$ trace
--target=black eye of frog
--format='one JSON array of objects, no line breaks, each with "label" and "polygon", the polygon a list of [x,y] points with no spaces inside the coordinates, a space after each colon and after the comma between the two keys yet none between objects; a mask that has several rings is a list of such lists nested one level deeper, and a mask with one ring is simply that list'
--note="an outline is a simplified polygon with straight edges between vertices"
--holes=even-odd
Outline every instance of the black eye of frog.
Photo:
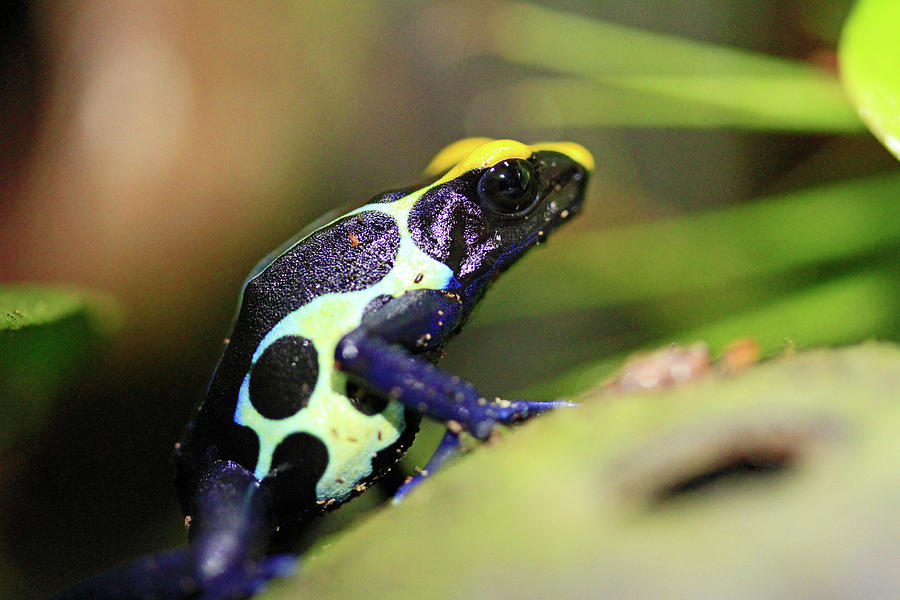
[{"label": "black eye of frog", "polygon": [[478,196],[485,206],[502,215],[509,216],[517,216],[525,213],[532,209],[537,203],[537,177],[532,166],[528,161],[521,159],[503,160],[487,170],[482,176],[477,187]]}]

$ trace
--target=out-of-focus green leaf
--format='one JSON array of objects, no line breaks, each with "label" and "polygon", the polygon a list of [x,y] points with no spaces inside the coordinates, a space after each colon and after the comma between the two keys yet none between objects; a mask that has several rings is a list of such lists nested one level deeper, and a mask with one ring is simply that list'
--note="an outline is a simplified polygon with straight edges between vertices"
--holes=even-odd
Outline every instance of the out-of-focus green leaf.
[{"label": "out-of-focus green leaf", "polygon": [[580,409],[555,412],[453,464],[420,487],[402,505],[383,510],[304,559],[304,568],[290,580],[275,582],[263,598],[466,598],[697,598],[880,597],[897,586],[896,556],[900,553],[900,521],[895,516],[900,487],[897,441],[900,437],[900,351],[895,346],[870,344],[838,351],[817,351],[770,362],[731,377],[713,377],[656,394],[587,397]]},{"label": "out-of-focus green leaf", "polygon": [[877,138],[896,156],[900,159],[900,35],[900,4],[894,0],[860,0],[845,24],[840,43],[839,53],[842,80],[860,115]]},{"label": "out-of-focus green leaf", "polygon": [[47,326],[82,313],[89,317],[96,328],[107,329],[114,324],[114,310],[108,298],[70,288],[15,284],[0,285],[0,333],[22,329],[31,326]]},{"label": "out-of-focus green leaf", "polygon": [[891,249],[900,245],[900,221],[897,217],[900,194],[900,176],[891,174],[807,189],[720,210],[613,229],[570,233],[561,232],[510,271],[483,301],[476,318],[483,323],[526,317],[538,307],[544,312],[594,309],[620,303],[642,301],[681,292],[713,291],[737,281],[779,276],[793,269]]},{"label": "out-of-focus green leaf", "polygon": [[[757,341],[764,356],[771,356],[787,347],[808,348],[818,345],[849,343],[872,336],[874,332],[896,329],[900,323],[900,298],[897,294],[898,280],[894,273],[875,271],[849,276],[815,286],[750,309],[677,334],[674,338],[656,340],[647,350],[677,341],[687,343],[702,341],[708,343],[713,354],[717,355],[735,340],[748,337]],[[628,358],[629,352],[606,357],[574,369],[559,378],[536,385],[523,392],[523,397],[541,397],[572,396],[583,391],[608,376]]]},{"label": "out-of-focus green leaf", "polygon": [[789,344],[804,348],[825,344],[843,344],[863,339],[900,324],[900,297],[897,293],[900,282],[893,272],[874,271],[857,274],[826,282],[784,297],[778,300],[689,331],[680,336],[684,341],[701,340],[708,341],[714,350],[722,350],[731,342],[742,337],[752,337],[759,342],[765,354],[771,354]]},{"label": "out-of-focus green leaf", "polygon": [[[528,3],[507,1],[476,10],[465,4],[439,7],[442,22],[454,22],[454,28],[474,32],[469,37],[436,36],[440,51],[450,56],[486,54],[499,56],[511,62],[543,69],[565,77],[560,80],[529,80],[519,85],[493,90],[470,110],[469,127],[488,132],[524,123],[532,127],[628,125],[686,127],[736,127],[801,131],[859,132],[863,128],[833,75],[809,64],[632,28]],[[482,114],[490,114],[491,122],[479,120]],[[467,47],[445,47],[455,41]],[[493,123],[499,114],[508,122]],[[486,104],[491,107],[486,113],[478,108]]]},{"label": "out-of-focus green leaf", "polygon": [[800,0],[800,2],[790,5],[791,25],[798,27],[800,33],[810,40],[820,41],[830,47],[837,45],[844,22],[855,0],[829,0],[825,2],[818,0]]},{"label": "out-of-focus green leaf", "polygon": [[466,124],[472,131],[501,132],[521,127],[524,122],[535,128],[621,127],[738,128],[756,130],[855,133],[862,131],[862,124],[850,108],[835,79],[829,76],[794,78],[771,78],[756,76],[696,74],[692,76],[646,76],[597,77],[590,81],[568,78],[537,78],[487,91],[474,99],[468,110]]},{"label": "out-of-focus green leaf", "polygon": [[717,45],[639,29],[524,2],[508,1],[495,4],[492,14],[474,16],[495,34],[481,42],[494,53],[510,60],[538,66],[561,73],[589,78],[613,76],[680,76],[691,77],[703,72],[712,76],[754,75],[787,80],[821,76],[821,71],[808,65],[785,59],[762,55],[751,51]]},{"label": "out-of-focus green leaf", "polygon": [[0,422],[0,450],[5,450],[41,423],[60,389],[80,370],[88,366],[91,353],[101,338],[109,334],[115,326],[117,317],[114,306],[108,298],[74,289],[24,285],[0,285]]}]

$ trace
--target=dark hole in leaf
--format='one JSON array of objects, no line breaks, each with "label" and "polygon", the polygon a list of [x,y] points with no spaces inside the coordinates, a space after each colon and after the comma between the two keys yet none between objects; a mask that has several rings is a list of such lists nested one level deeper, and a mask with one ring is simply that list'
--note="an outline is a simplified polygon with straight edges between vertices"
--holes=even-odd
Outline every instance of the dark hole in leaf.
[{"label": "dark hole in leaf", "polygon": [[725,485],[738,485],[743,482],[765,478],[769,478],[791,466],[793,459],[788,453],[776,460],[772,461],[760,461],[758,457],[751,456],[740,458],[735,461],[679,481],[675,481],[657,491],[655,499],[660,503],[682,495],[701,492]]},{"label": "dark hole in leaf", "polygon": [[623,499],[651,506],[660,506],[671,501],[717,490],[727,487],[731,489],[772,481],[775,477],[795,470],[814,453],[812,449],[835,437],[838,428],[835,422],[819,417],[802,418],[760,417],[755,419],[705,423],[696,427],[682,429],[660,438],[632,453],[616,467],[613,473],[616,488]]}]

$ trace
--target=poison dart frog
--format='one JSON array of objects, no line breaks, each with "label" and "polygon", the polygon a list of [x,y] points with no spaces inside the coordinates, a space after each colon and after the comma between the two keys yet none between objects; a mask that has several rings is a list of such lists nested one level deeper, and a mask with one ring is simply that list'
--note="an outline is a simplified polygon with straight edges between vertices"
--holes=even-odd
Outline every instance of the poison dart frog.
[{"label": "poison dart frog", "polygon": [[470,384],[434,366],[449,338],[458,331],[493,278],[580,210],[594,159],[586,149],[574,143],[522,144],[514,141],[473,138],[456,142],[440,152],[425,170],[426,184],[382,193],[353,211],[300,234],[258,265],[244,284],[236,320],[205,395],[175,452],[176,486],[189,528],[189,546],[149,557],[98,575],[57,597],[70,598],[245,598],[257,592],[268,580],[292,571],[293,556],[267,554],[277,528],[341,506],[394,466],[412,441],[423,415],[447,424],[447,431],[425,469],[398,489],[395,499],[402,498],[427,475],[433,474],[458,448],[462,431],[483,441],[497,424],[521,421],[567,402],[506,400],[483,395]]}]

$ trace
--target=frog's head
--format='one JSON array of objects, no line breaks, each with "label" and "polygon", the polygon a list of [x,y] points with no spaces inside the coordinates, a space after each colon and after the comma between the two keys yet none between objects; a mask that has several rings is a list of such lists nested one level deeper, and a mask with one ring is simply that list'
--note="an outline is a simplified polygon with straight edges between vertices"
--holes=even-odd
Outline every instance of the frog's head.
[{"label": "frog's head", "polygon": [[593,157],[584,147],[573,143],[545,143],[526,145],[510,140],[487,140],[483,138],[469,138],[447,147],[436,156],[426,170],[426,175],[437,178],[436,182],[426,187],[412,208],[408,223],[413,240],[426,253],[450,267],[463,288],[478,296],[492,276],[504,269],[531,247],[544,240],[553,229],[580,211],[589,174],[593,168]]}]

